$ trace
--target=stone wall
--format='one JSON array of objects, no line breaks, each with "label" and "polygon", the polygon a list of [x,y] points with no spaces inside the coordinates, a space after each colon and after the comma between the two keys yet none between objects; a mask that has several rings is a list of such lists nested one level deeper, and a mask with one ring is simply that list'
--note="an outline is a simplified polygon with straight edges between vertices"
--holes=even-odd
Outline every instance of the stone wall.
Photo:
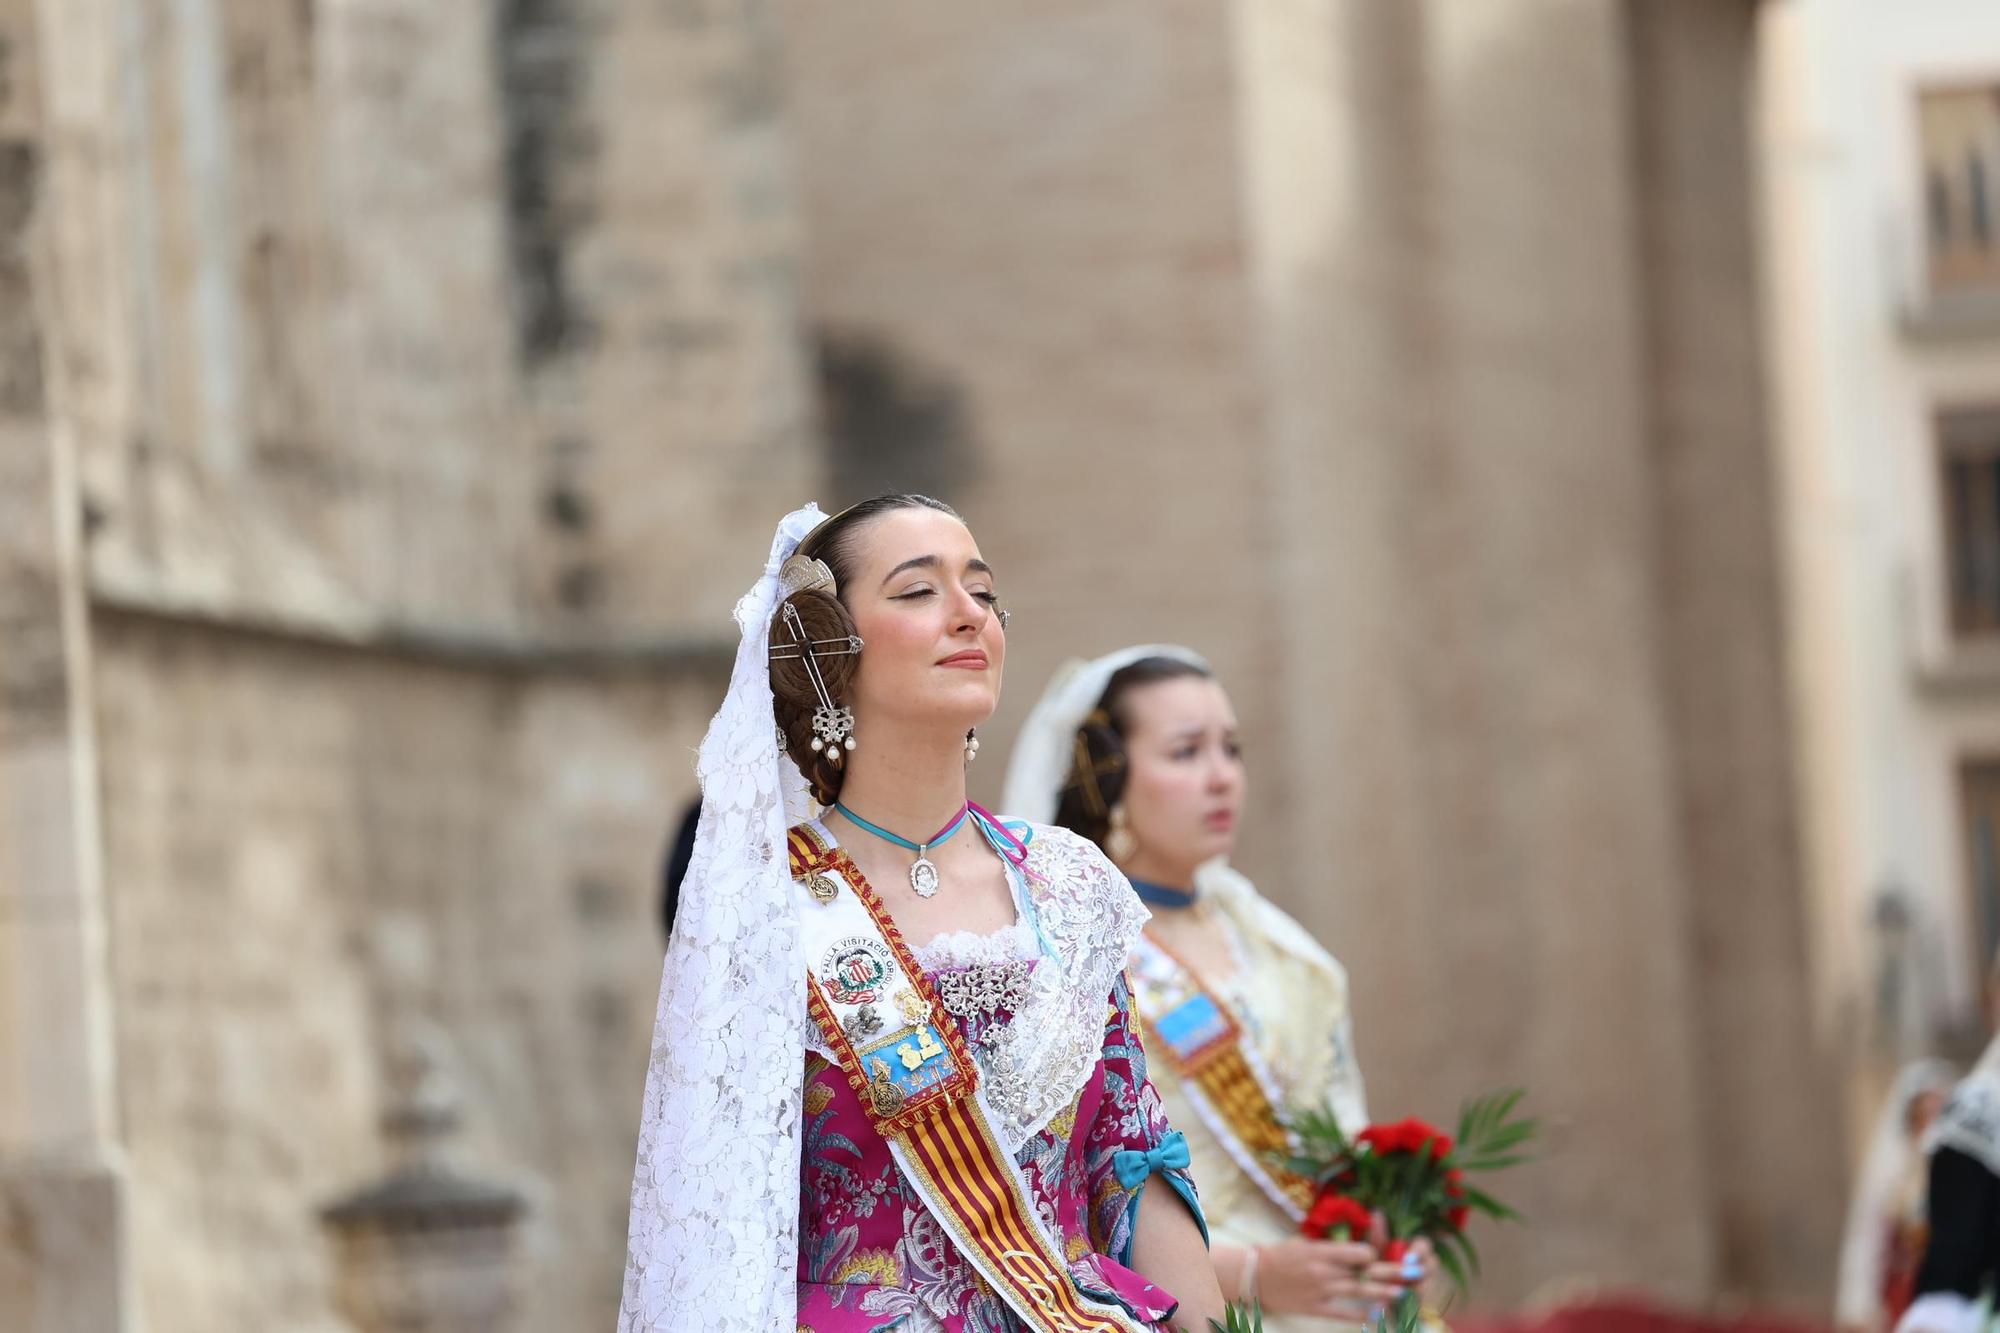
[{"label": "stone wall", "polygon": [[51,170],[41,89],[42,15],[22,0],[0,4],[0,1326],[44,1333],[92,1333],[115,1328],[128,1307],[123,1281],[125,1181],[114,1137],[115,1094],[102,888],[98,862],[89,642],[84,621],[73,456],[57,412],[65,387],[52,330],[52,303],[41,283],[57,201],[71,183]]},{"label": "stone wall", "polygon": [[[906,412],[908,444],[888,427],[869,437],[873,465],[833,477],[836,504],[891,486],[937,483],[968,516],[1013,611],[1007,694],[973,783],[978,798],[998,792],[1006,738],[1060,660],[1149,636],[1198,641],[1232,679],[1267,674],[1289,633],[1266,576],[1279,541],[1264,520],[1264,481],[1237,156],[1229,9],[1199,0],[1113,0],[1080,6],[1043,0],[1002,10],[869,1],[863,22],[799,0],[784,6],[787,99],[798,141],[809,312],[834,364],[828,387],[838,414],[851,347],[866,348],[875,378],[899,386],[900,397],[952,405],[941,423]],[[1240,701],[1260,738],[1278,726],[1255,693]]]},{"label": "stone wall", "polygon": [[[726,675],[730,604],[756,572],[774,513],[806,499],[819,469],[807,422],[806,342],[795,301],[793,216],[768,23],[749,0],[633,7],[592,0],[444,7],[424,0],[63,0],[39,44],[23,40],[26,0],[0,6],[0,294],[32,285],[36,301],[0,307],[0,473],[6,477],[0,663],[41,718],[33,784],[0,767],[0,949],[9,969],[0,1052],[10,1070],[101,1022],[101,1078],[73,1053],[68,1083],[23,1083],[42,1097],[96,1098],[128,1183],[81,1200],[75,1218],[129,1217],[129,1261],[100,1233],[81,1268],[147,1332],[338,1328],[317,1207],[380,1171],[381,1034],[410,1012],[442,1027],[467,1104],[466,1158],[530,1195],[528,1328],[610,1326],[618,1297],[629,1173],[660,958],[658,879],[663,846],[693,789],[692,752]],[[65,934],[20,935],[13,903],[72,850],[86,865],[59,895]],[[0,1272],[35,1274],[24,1298],[107,1329],[96,1308],[61,1299],[64,1255],[4,1251]],[[0,1210],[36,1220],[62,1192],[18,1164],[0,1139]],[[109,963],[90,994],[89,890],[101,859]],[[49,1015],[19,1010],[14,956],[40,946],[28,993],[55,997]],[[83,764],[85,807],[61,809],[68,763]],[[27,763],[8,716],[0,746]]]},{"label": "stone wall", "polygon": [[390,632],[486,637],[525,632],[625,639],[708,633],[736,594],[688,577],[708,550],[756,558],[770,494],[803,496],[817,473],[805,443],[803,344],[795,313],[791,211],[768,38],[752,2],[634,8],[590,0],[455,7],[396,0],[162,5],[96,0],[130,36],[77,146],[124,222],[78,261],[101,273],[110,315],[92,350],[103,368],[78,408],[94,529],[93,574],[102,599],[310,625],[359,639]]},{"label": "stone wall", "polygon": [[106,864],[112,912],[139,1295],[151,1331],[342,1327],[328,1312],[330,1254],[311,1209],[381,1168],[379,1046],[388,1017],[415,1013],[444,1030],[468,1109],[464,1157],[529,1194],[531,1281],[523,1328],[608,1326],[615,1318],[633,1140],[659,967],[657,868],[670,823],[693,786],[690,757],[719,684],[708,671],[637,668],[531,671],[368,653],[114,613],[100,618],[100,706],[106,738]]},{"label": "stone wall", "polygon": [[1838,1229],[1845,1124],[1836,1065],[1847,1049],[1830,1044],[1812,1000],[1803,835],[1798,825],[1779,569],[1778,501],[1757,304],[1767,287],[1755,261],[1754,196],[1760,174],[1748,131],[1757,81],[1756,7],[1733,0],[1638,0],[1629,6],[1626,41],[1642,128],[1635,163],[1641,225],[1638,263],[1646,298],[1645,358],[1658,551],[1659,634],[1675,768],[1675,799],[1688,874],[1699,1049],[1698,1102],[1714,1209],[1719,1288],[1811,1309],[1825,1300]]}]

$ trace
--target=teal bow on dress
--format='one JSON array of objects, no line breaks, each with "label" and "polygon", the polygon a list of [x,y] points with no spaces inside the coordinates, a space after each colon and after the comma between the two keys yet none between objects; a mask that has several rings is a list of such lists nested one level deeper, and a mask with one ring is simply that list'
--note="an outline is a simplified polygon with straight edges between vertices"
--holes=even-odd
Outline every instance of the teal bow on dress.
[{"label": "teal bow on dress", "polygon": [[1136,1188],[1156,1172],[1188,1168],[1192,1161],[1183,1133],[1173,1130],[1149,1151],[1121,1150],[1113,1156],[1114,1172],[1121,1187],[1128,1190]]}]

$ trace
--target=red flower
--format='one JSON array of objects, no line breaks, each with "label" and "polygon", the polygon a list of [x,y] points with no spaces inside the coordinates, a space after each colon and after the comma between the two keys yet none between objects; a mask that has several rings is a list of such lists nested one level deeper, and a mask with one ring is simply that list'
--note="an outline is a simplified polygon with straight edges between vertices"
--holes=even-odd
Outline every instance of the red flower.
[{"label": "red flower", "polygon": [[1357,1136],[1356,1145],[1368,1147],[1374,1154],[1383,1155],[1401,1150],[1402,1138],[1399,1125],[1370,1125]]},{"label": "red flower", "polygon": [[1310,1238],[1325,1239],[1338,1229],[1345,1228],[1350,1237],[1365,1235],[1371,1226],[1372,1218],[1368,1210],[1356,1201],[1341,1195],[1327,1187],[1317,1196],[1301,1228],[1302,1234]]},{"label": "red flower", "polygon": [[1446,1171],[1444,1191],[1447,1198],[1456,1200],[1464,1198],[1463,1182],[1464,1172],[1457,1168],[1451,1168]]},{"label": "red flower", "polygon": [[1463,1232],[1470,1218],[1470,1209],[1466,1205],[1460,1204],[1449,1209],[1447,1215],[1449,1221],[1454,1230]]},{"label": "red flower", "polygon": [[1379,1156],[1398,1153],[1417,1154],[1429,1147],[1435,1157],[1441,1159],[1450,1152],[1453,1145],[1451,1139],[1436,1128],[1421,1120],[1411,1117],[1389,1125],[1371,1125],[1357,1136],[1356,1142],[1367,1146]]},{"label": "red flower", "polygon": [[1406,1128],[1409,1121],[1386,1125],[1372,1125],[1362,1131],[1357,1137],[1357,1144],[1364,1145],[1377,1155],[1388,1155],[1410,1150]]}]

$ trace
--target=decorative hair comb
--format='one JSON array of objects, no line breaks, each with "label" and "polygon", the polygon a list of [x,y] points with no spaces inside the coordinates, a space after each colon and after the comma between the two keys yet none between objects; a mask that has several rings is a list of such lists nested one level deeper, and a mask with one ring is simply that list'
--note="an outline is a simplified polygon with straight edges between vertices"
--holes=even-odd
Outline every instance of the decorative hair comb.
[{"label": "decorative hair comb", "polygon": [[794,553],[781,567],[779,589],[781,598],[788,598],[799,593],[823,588],[831,592],[837,590],[833,572],[823,561]]},{"label": "decorative hair comb", "polygon": [[[772,660],[802,660],[819,705],[812,722],[815,734],[810,748],[838,765],[844,752],[856,749],[853,710],[838,703],[832,696],[816,660],[818,656],[859,653],[864,643],[857,635],[818,641],[808,640],[798,609],[788,601],[782,604],[780,619],[791,636],[791,644],[776,644],[769,649]],[[822,650],[821,644],[837,645]]]},{"label": "decorative hair comb", "polygon": [[779,643],[771,645],[768,658],[773,661],[786,660],[797,660],[806,655],[808,649],[813,657],[858,654],[865,646],[864,640],[858,634],[812,641],[808,644],[790,643]]}]

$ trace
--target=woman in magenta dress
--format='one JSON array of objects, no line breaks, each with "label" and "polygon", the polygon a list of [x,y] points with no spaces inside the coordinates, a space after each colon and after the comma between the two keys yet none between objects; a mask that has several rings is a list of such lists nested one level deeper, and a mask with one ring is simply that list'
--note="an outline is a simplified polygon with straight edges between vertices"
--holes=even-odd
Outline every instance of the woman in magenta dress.
[{"label": "woman in magenta dress", "polygon": [[764,577],[737,608],[744,639],[730,693],[702,748],[703,815],[663,981],[635,1178],[621,1330],[811,1330],[815,1333],[1199,1330],[1221,1307],[1185,1154],[1148,1081],[1121,972],[1146,912],[1096,847],[1064,830],[999,821],[965,801],[964,773],[997,698],[1006,640],[992,573],[957,515],[921,497],[884,497],[825,521],[809,506],[781,524]]}]

